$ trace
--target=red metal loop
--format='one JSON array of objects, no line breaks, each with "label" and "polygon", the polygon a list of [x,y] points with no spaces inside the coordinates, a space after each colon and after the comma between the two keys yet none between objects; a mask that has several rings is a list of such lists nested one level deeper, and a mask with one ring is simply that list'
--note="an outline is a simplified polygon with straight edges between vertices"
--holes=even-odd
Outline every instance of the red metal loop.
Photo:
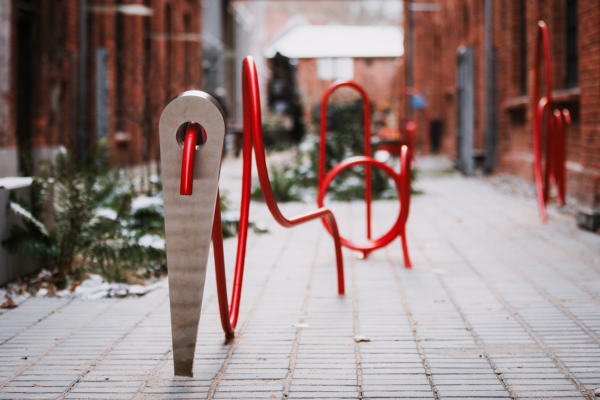
[{"label": "red metal loop", "polygon": [[[371,158],[370,105],[369,97],[364,89],[357,83],[353,81],[335,81],[327,88],[322,97],[321,103],[319,157],[318,192],[318,206],[322,207],[327,188],[335,175],[350,166],[360,164],[365,164],[365,195],[367,226],[367,240],[364,245],[342,238],[342,245],[357,251],[361,251],[365,259],[372,250],[383,247],[391,242],[396,236],[401,235],[405,264],[407,268],[411,267],[405,236],[405,226],[408,215],[408,204],[410,200],[410,174],[404,174],[410,169],[409,150],[406,146],[402,146],[401,153],[401,178],[388,166]],[[339,88],[347,86],[357,90],[363,99],[363,104],[365,144],[365,157],[353,157],[343,161],[337,165],[325,176],[326,138],[326,121],[328,100],[332,93]],[[401,213],[393,228],[384,236],[375,240],[371,240],[371,204],[372,200],[371,187],[371,165],[380,168],[395,181],[401,203]],[[413,146],[416,124],[410,120],[406,128],[409,145]],[[327,221],[323,221],[326,228],[330,231]],[[402,218],[402,211],[406,209],[406,214]],[[405,195],[408,189],[408,197]]]},{"label": "red metal loop", "polygon": [[[353,166],[363,164],[373,166],[382,169],[389,177],[393,179],[399,195],[400,207],[400,212],[396,221],[392,228],[385,234],[379,238],[374,240],[368,239],[362,243],[352,241],[343,237],[340,237],[342,245],[353,250],[364,252],[369,252],[384,247],[398,236],[401,236],[405,264],[406,268],[411,268],[411,264],[407,248],[405,234],[405,226],[408,218],[410,199],[410,164],[407,146],[402,146],[401,153],[401,173],[397,174],[391,167],[370,157],[360,156],[352,157],[345,160],[336,165],[324,178],[320,186],[317,201],[319,207],[324,207],[324,198],[328,188],[335,176],[344,170]],[[326,220],[323,223],[330,234],[331,230]]]},{"label": "red metal loop", "polygon": [[[399,200],[401,203],[401,193],[403,185],[400,181],[400,176],[389,166],[370,157],[362,156],[355,156],[344,160],[338,164],[327,173],[323,180],[318,194],[317,203],[319,207],[324,207],[324,198],[328,188],[334,177],[344,170],[357,165],[368,165],[376,167],[380,169],[393,180],[399,195]],[[371,240],[369,239],[364,243],[355,242],[340,236],[342,245],[353,250],[362,251],[371,251],[385,246],[391,242],[394,238],[398,236],[401,222],[402,212],[401,210],[393,227],[384,235],[377,239]],[[328,224],[324,222],[325,227],[330,231]]]},{"label": "red metal loop", "polygon": [[281,225],[288,228],[293,227],[312,220],[325,218],[331,228],[335,246],[338,283],[338,294],[343,295],[345,291],[341,242],[335,218],[328,208],[320,208],[315,211],[289,219],[285,218],[279,209],[270,184],[263,145],[260,98],[256,68],[251,56],[244,58],[242,74],[244,131],[243,154],[243,160],[242,193],[237,254],[231,308],[228,307],[220,212],[220,202],[217,196],[212,233],[219,304],[222,326],[227,338],[234,338],[234,330],[238,320],[246,250],[251,185],[252,149],[253,144],[259,179],[265,202],[275,220]]},{"label": "red metal loop", "polygon": [[[552,99],[550,46],[547,26],[544,21],[538,21],[539,30],[536,45],[532,101],[533,121],[534,171],[538,206],[540,217],[543,222],[547,221],[546,205],[550,196],[550,186],[553,181],[558,189],[557,203],[561,206],[565,204],[566,192],[566,139],[565,124],[570,123],[570,114],[566,109],[562,113],[558,110],[551,111],[553,106]],[[544,56],[546,95],[539,100],[540,58],[543,46]],[[542,172],[542,117],[547,108],[545,170]]]},{"label": "red metal loop", "polygon": [[187,126],[185,137],[182,162],[182,167],[180,189],[180,195],[192,195],[193,187],[193,174],[195,153],[196,149],[197,137],[201,127],[200,124],[193,122],[189,122]]},{"label": "red metal loop", "polygon": [[[326,142],[326,127],[327,108],[329,98],[334,91],[342,87],[350,87],[358,91],[363,101],[364,137],[364,153],[366,157],[371,157],[371,136],[370,113],[370,101],[368,95],[362,86],[353,81],[345,80],[337,80],[330,85],[323,94],[321,102],[320,119],[319,167],[318,184],[318,190],[321,191],[321,183],[325,174]],[[365,195],[367,226],[367,239],[371,239],[371,206],[372,198],[370,165],[365,165]],[[368,252],[363,252],[364,257],[367,258]]]}]

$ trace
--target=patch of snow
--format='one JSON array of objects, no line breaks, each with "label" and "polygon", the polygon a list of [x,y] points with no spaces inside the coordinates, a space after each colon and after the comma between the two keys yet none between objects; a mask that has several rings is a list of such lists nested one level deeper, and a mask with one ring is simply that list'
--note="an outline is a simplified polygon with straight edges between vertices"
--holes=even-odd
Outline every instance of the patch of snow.
[{"label": "patch of snow", "polygon": [[10,207],[11,211],[20,216],[26,219],[35,225],[44,235],[48,236],[48,232],[43,224],[38,220],[28,211],[16,202],[10,202]]},{"label": "patch of snow", "polygon": [[222,215],[221,217],[223,221],[234,222],[235,220],[235,222],[239,221],[239,212],[231,211],[227,211],[220,214]]},{"label": "patch of snow", "polygon": [[138,240],[138,244],[141,246],[146,247],[151,247],[163,250],[165,250],[166,244],[166,240],[156,235],[152,235],[148,234],[143,236]]},{"label": "patch of snow", "polygon": [[94,211],[94,214],[97,216],[104,217],[112,220],[116,220],[118,215],[117,212],[109,208],[99,208]]},{"label": "patch of snow", "polygon": [[136,210],[152,206],[162,206],[163,204],[163,199],[160,197],[155,197],[142,196],[138,197],[132,201],[132,212],[135,212]]},{"label": "patch of snow", "polygon": [[388,151],[382,150],[380,150],[375,152],[374,157],[376,160],[384,163],[388,161],[390,158],[390,154]]},{"label": "patch of snow", "polygon": [[32,185],[33,179],[32,177],[7,177],[0,179],[0,187],[2,187],[10,190],[19,188],[28,187]]},{"label": "patch of snow", "polygon": [[130,295],[143,295],[159,287],[163,287],[167,281],[166,279],[162,280],[150,285],[145,286],[141,285],[130,285],[122,283],[106,283],[100,275],[91,274],[89,279],[84,281],[72,292],[65,290],[56,293],[57,295],[63,297],[66,293],[68,297],[84,299],[98,299],[108,297],[124,297]]},{"label": "patch of snow", "polygon": [[254,231],[257,232],[262,233],[266,233],[268,230],[267,225],[263,222],[255,222],[254,225]]}]

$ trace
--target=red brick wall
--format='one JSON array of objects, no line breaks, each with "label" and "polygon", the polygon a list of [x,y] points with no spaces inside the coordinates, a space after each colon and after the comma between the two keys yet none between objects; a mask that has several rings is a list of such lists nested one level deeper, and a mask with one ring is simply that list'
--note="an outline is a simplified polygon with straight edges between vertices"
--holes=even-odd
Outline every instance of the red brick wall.
[{"label": "red brick wall", "polygon": [[[155,0],[88,0],[88,51],[87,124],[90,143],[95,137],[95,52],[100,46],[108,49],[108,93],[109,135],[114,165],[134,165],[158,159],[158,119],[166,103],[180,91],[201,88],[201,1]],[[35,73],[34,110],[32,144],[35,149],[70,145],[69,137],[78,135],[77,109],[73,115],[72,104],[78,106],[78,98],[70,98],[73,93],[77,96],[79,83],[79,1],[38,0],[33,3],[37,9],[36,26]],[[152,17],[116,13],[116,5],[137,4],[149,6],[153,12]],[[15,134],[13,122],[11,128],[0,130],[0,147],[9,148],[13,146]],[[13,99],[19,88],[14,83],[9,94],[11,122],[16,119],[16,105]],[[116,132],[127,132],[129,140],[119,143],[115,141]],[[20,44],[14,32],[11,37],[11,52],[16,52]],[[11,21],[15,32],[17,0],[12,0],[13,17]],[[13,53],[11,74],[15,74],[16,58]],[[170,22],[166,21],[167,7],[170,7]]]},{"label": "red brick wall", "polygon": [[[579,69],[579,84],[581,92],[580,103],[580,116],[581,120],[579,132],[579,156],[570,158],[580,163],[583,171],[577,172],[570,170],[568,176],[570,183],[569,188],[573,188],[576,195],[586,203],[596,207],[600,206],[600,5],[598,1],[579,1],[578,19],[579,25],[578,31],[580,64]],[[570,142],[576,141],[576,135]]]},{"label": "red brick wall", "polygon": [[[573,116],[573,124],[568,127],[568,155],[567,192],[587,206],[596,207],[600,206],[600,3],[596,0],[578,0],[578,13],[579,88],[566,90],[565,79],[565,0],[526,0],[526,39],[527,89],[524,95],[520,93],[519,76],[519,42],[520,34],[518,0],[493,0],[493,45],[497,52],[498,172],[507,172],[533,181],[532,111],[530,107],[533,81],[533,70],[538,19],[544,20],[548,26],[551,44],[552,82],[556,107],[569,109]],[[483,150],[485,143],[485,107],[484,2],[479,0],[449,0],[442,2],[443,10],[436,12],[414,12],[415,40],[415,87],[426,94],[430,104],[432,118],[442,119],[442,152],[454,158],[456,143],[456,57],[459,45],[472,46],[474,51],[475,87],[475,150]],[[404,86],[399,89],[399,97],[403,96]],[[408,32],[407,17],[403,28]],[[402,65],[400,74],[407,73]],[[404,15],[408,15],[407,1]]]}]

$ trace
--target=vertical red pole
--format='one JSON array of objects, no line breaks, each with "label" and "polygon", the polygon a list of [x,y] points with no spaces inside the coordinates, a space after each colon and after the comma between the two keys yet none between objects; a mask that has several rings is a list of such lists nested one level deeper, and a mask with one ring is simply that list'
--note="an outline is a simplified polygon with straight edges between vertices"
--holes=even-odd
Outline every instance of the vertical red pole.
[{"label": "vertical red pole", "polygon": [[187,126],[185,137],[182,164],[180,190],[180,195],[192,195],[193,187],[193,181],[194,159],[196,148],[197,138],[200,128],[200,124],[193,122],[189,122]]},{"label": "vertical red pole", "polygon": [[[541,220],[547,222],[546,204],[549,192],[550,171],[552,168],[549,161],[550,159],[547,153],[545,175],[542,177],[541,164],[541,125],[543,114],[544,106],[548,105],[547,134],[547,152],[552,149],[552,127],[554,118],[552,114],[551,71],[549,38],[546,24],[542,21],[538,21],[538,25],[539,29],[536,43],[532,100],[533,123],[534,165],[534,171],[539,212]],[[540,57],[543,50],[544,54],[545,80],[546,94],[545,98],[539,99]]]},{"label": "vertical red pole", "polygon": [[[327,103],[330,96],[336,89],[344,86],[348,86],[357,90],[361,96],[363,101],[365,156],[371,157],[371,141],[370,102],[369,98],[365,90],[358,83],[351,81],[336,81],[329,86],[324,93],[321,100],[320,129],[319,158],[318,190],[320,190],[322,181],[325,175],[326,137],[326,131]],[[370,240],[372,235],[371,224],[372,183],[371,176],[371,169],[370,165],[365,165],[365,196],[367,223],[367,239]],[[367,258],[370,251],[362,251],[363,258]]]},{"label": "vertical red pole", "polygon": [[234,338],[234,329],[231,324],[227,294],[226,276],[224,256],[223,243],[222,226],[220,204],[220,195],[218,190],[215,205],[214,219],[212,227],[212,236],[215,267],[215,271],[219,309],[222,328],[225,333],[226,339],[230,339]]},{"label": "vertical red pole", "polygon": [[[367,229],[367,239],[371,241],[371,210],[372,196],[371,173],[371,166],[367,164],[365,167],[365,197],[366,207]],[[371,136],[370,113],[370,106],[368,97],[365,94],[363,98],[364,127],[365,133],[364,137],[365,143],[365,156],[371,157]],[[363,250],[363,257],[365,260],[368,256],[369,252]]]},{"label": "vertical red pole", "polygon": [[401,169],[400,173],[401,191],[400,189],[401,197],[401,213],[400,217],[401,221],[400,228],[400,236],[404,259],[405,268],[410,269],[412,266],[409,256],[406,237],[406,223],[408,218],[409,212],[411,192],[411,164],[410,159],[412,150],[405,145],[401,147],[400,155]]}]

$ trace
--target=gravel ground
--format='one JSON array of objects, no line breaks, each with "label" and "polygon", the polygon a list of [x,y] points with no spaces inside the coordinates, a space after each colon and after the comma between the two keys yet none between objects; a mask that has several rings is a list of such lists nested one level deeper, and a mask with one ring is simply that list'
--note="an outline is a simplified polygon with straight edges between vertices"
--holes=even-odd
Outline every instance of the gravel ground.
[{"label": "gravel ground", "polygon": [[[505,194],[515,197],[536,201],[536,193],[535,184],[519,177],[507,174],[498,174],[493,176],[479,177],[481,181]],[[552,197],[548,206],[549,209],[557,211],[562,214],[575,216],[582,207],[578,201],[567,193],[566,205],[560,208],[556,202],[556,188],[552,187],[551,193]]]}]

